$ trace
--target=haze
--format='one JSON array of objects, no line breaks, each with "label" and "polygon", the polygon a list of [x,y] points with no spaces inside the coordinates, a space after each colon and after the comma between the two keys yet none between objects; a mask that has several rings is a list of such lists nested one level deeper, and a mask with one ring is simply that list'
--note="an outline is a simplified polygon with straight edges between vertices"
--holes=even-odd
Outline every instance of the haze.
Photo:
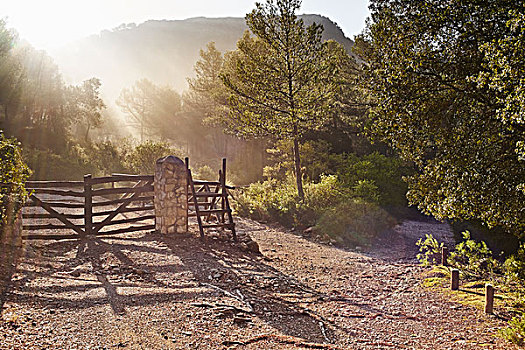
[{"label": "haze", "polygon": [[[169,20],[203,16],[208,17],[242,17],[253,9],[255,1],[251,0],[226,0],[222,1],[202,0],[191,2],[177,0],[173,1],[161,0],[93,0],[89,1],[81,0],[49,0],[45,1],[35,0],[17,0],[0,3],[0,16],[7,18],[8,26],[16,29],[22,39],[26,40],[36,48],[51,51],[70,42],[92,34],[96,34],[105,29],[112,29],[123,23],[134,23],[138,24],[153,19],[165,19]],[[304,0],[301,9],[301,13],[320,14],[329,18],[340,26],[347,37],[352,38],[363,29],[368,12],[368,0]]]}]

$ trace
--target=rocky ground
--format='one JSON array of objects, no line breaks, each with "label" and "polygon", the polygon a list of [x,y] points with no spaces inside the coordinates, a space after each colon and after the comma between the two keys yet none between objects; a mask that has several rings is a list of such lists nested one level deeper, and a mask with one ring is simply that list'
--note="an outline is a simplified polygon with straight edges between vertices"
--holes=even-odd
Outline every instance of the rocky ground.
[{"label": "rocky ground", "polygon": [[233,244],[217,234],[202,242],[195,232],[187,235],[132,234],[81,241],[27,242],[15,270],[3,266],[4,286],[1,302],[0,349],[379,349],[510,349],[514,347],[493,335],[506,323],[494,316],[486,316],[479,310],[449,301],[437,293],[421,286],[422,269],[415,261],[415,241],[427,232],[451,241],[451,234],[447,225],[429,221],[406,221],[381,237],[369,250],[346,251],[279,228],[239,219],[237,225],[242,237],[250,236],[258,245],[249,241]]}]

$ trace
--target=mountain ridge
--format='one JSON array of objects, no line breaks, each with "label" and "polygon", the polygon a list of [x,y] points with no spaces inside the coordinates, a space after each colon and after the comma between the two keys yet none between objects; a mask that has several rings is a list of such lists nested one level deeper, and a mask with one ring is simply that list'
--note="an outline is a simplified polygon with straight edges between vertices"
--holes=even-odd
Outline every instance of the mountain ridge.
[{"label": "mountain ridge", "polygon": [[[171,86],[180,92],[187,89],[186,79],[193,76],[193,66],[199,57],[199,50],[203,49],[211,41],[215,42],[217,49],[223,52],[235,49],[238,40],[247,28],[244,17],[193,17],[182,20],[149,20],[140,24],[123,24],[112,30],[105,30],[67,45],[57,51],[52,55],[60,68],[65,79],[69,83],[77,84],[94,76],[102,80],[102,93],[110,106],[118,96],[122,88],[131,86],[137,79],[146,78],[158,84]],[[313,14],[299,15],[308,26],[314,22],[324,25],[323,40],[335,40],[342,44],[349,52],[354,42],[346,37],[338,25],[325,16]]]}]

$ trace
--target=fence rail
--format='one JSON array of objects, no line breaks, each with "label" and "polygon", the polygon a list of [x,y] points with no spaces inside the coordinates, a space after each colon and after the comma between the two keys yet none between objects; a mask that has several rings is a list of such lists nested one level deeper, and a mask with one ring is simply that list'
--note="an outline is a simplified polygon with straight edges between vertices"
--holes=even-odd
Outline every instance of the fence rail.
[{"label": "fence rail", "polygon": [[[152,230],[156,227],[150,222],[155,219],[153,201],[153,175],[140,175],[114,174],[110,176],[94,178],[87,174],[82,181],[26,181],[26,187],[30,194],[29,199],[23,208],[22,219],[28,220],[23,225],[24,232],[22,239],[55,239],[80,238],[89,235],[106,235],[147,230]],[[123,229],[117,225],[134,224]],[[61,231],[65,233],[56,233]]]}]

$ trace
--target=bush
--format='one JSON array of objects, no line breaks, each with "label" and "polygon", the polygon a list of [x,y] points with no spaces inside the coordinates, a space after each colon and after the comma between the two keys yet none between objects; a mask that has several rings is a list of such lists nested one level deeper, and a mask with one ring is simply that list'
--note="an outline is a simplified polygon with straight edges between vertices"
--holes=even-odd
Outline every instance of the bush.
[{"label": "bush", "polygon": [[239,215],[249,217],[256,220],[272,221],[276,221],[286,226],[299,226],[304,227],[314,225],[326,209],[336,205],[340,202],[349,198],[349,193],[341,184],[333,174],[328,176],[322,176],[318,183],[308,182],[303,183],[304,187],[305,197],[303,201],[299,201],[295,184],[295,180],[291,175],[283,182],[274,179],[270,179],[266,181],[255,183],[247,187],[237,196],[236,209]]},{"label": "bush", "polygon": [[519,346],[525,345],[525,316],[522,315],[521,317],[515,317],[508,323],[509,327],[502,330],[500,333],[504,339]]},{"label": "bush", "polygon": [[73,148],[61,154],[56,154],[48,150],[32,149],[24,149],[24,158],[26,159],[27,163],[34,171],[32,178],[36,180],[77,180],[82,179],[83,175],[89,173],[94,173],[92,164],[86,163],[87,156],[81,157],[79,156],[79,152],[84,153],[84,149],[77,149]]},{"label": "bush", "polygon": [[444,245],[443,243],[439,243],[431,234],[425,234],[425,239],[420,238],[416,243],[419,248],[419,253],[417,254],[417,258],[423,266],[433,265],[437,263],[437,257]]},{"label": "bush", "polygon": [[294,178],[290,176],[283,182],[273,179],[251,185],[238,194],[235,208],[239,215],[265,221],[276,221],[286,226],[306,227],[315,225],[316,232],[333,239],[343,245],[365,245],[380,232],[393,226],[396,222],[389,214],[374,203],[370,203],[363,199],[354,197],[353,191],[343,186],[336,175],[322,175],[319,182],[315,183],[307,181],[304,183],[305,197],[303,201],[298,199]]},{"label": "bush", "polygon": [[393,227],[396,223],[395,219],[384,210],[375,204],[362,201],[349,200],[326,210],[316,225],[316,231],[333,239],[338,243],[345,246],[352,245],[369,245],[372,239],[382,232]]},{"label": "bush", "polygon": [[203,165],[196,169],[195,174],[192,174],[192,177],[196,179],[210,181],[217,181],[219,178],[218,172],[214,171],[211,167],[207,165]]},{"label": "bush", "polygon": [[471,239],[469,230],[468,231],[463,232],[463,241],[457,244],[454,251],[450,255],[449,261],[451,265],[458,268],[466,278],[487,278],[491,276],[500,269],[499,262],[493,258],[492,253],[484,241],[477,242]]},{"label": "bush", "polygon": [[171,155],[182,157],[182,151],[174,148],[165,142],[147,141],[138,145],[131,151],[126,160],[127,167],[134,173],[139,174],[154,174],[156,161],[160,158]]},{"label": "bush", "polygon": [[2,234],[6,225],[11,225],[16,216],[16,213],[20,210],[27,195],[25,188],[25,182],[30,174],[30,170],[23,161],[20,145],[15,139],[7,139],[0,132],[0,183],[0,188],[0,226]]},{"label": "bush", "polygon": [[517,283],[521,285],[521,287],[525,287],[525,243],[521,243],[519,248],[516,254],[512,255],[508,258],[506,260],[504,264],[504,269],[505,275],[508,281],[512,283]]},{"label": "bush", "polygon": [[[398,158],[387,157],[376,152],[371,154],[365,155],[360,157],[354,154],[346,154],[336,169],[339,178],[344,185],[358,192],[365,190],[371,195],[370,200],[378,203],[383,206],[397,206],[404,207],[407,205],[406,196],[407,186],[402,177],[410,173],[409,167]],[[356,195],[361,195],[357,192]]]},{"label": "bush", "polygon": [[284,225],[290,226],[294,223],[293,213],[298,202],[295,186],[290,181],[280,182],[274,179],[271,179],[263,182],[253,183],[238,194],[235,204],[235,208],[239,215],[251,218],[256,220],[269,221],[277,221]]}]

